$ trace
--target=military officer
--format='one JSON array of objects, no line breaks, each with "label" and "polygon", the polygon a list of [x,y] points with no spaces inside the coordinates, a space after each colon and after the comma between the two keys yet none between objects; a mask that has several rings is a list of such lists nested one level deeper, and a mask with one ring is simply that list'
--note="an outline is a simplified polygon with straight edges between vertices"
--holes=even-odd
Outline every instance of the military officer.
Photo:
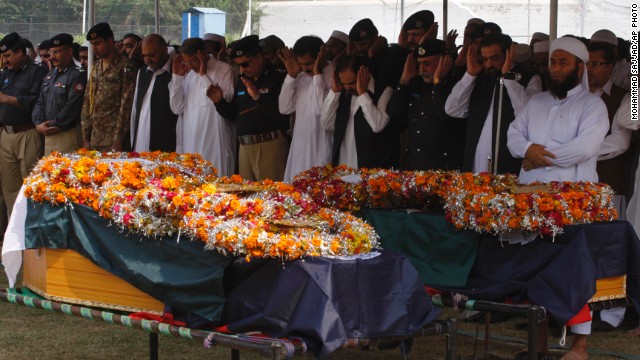
[{"label": "military officer", "polygon": [[28,176],[31,169],[42,155],[43,149],[43,142],[42,135],[37,132],[31,118],[31,112],[40,91],[43,77],[47,74],[47,70],[34,63],[26,52],[26,46],[21,36],[14,32],[7,35],[0,41],[0,51],[6,70],[0,74],[1,89],[0,94],[0,120],[4,126],[4,131],[0,137],[0,178],[9,216],[24,178]]},{"label": "military officer", "polygon": [[52,62],[55,68],[48,73],[43,80],[41,92],[33,111],[32,118],[37,130],[45,136],[44,154],[48,156],[52,151],[65,152],[73,152],[83,146],[80,119],[86,82],[86,75],[83,69],[76,66],[73,60],[73,37],[65,33],[54,36],[51,40],[52,46],[50,50]]},{"label": "military officer", "polygon": [[461,168],[465,136],[465,121],[451,118],[445,114],[444,107],[445,103],[452,86],[447,76],[451,65],[451,55],[445,55],[445,44],[443,40],[431,39],[423,42],[407,57],[403,72],[398,85],[387,106],[387,111],[390,116],[407,119],[408,137],[408,142],[406,150],[407,161],[406,170],[427,170],[432,169],[457,170]]},{"label": "military officer", "polygon": [[98,23],[87,32],[87,39],[90,43],[97,60],[92,67],[82,109],[81,119],[84,147],[101,151],[121,151],[129,147],[128,132],[135,87],[135,78],[138,68],[136,63],[121,55],[115,46],[113,32],[108,23]]}]

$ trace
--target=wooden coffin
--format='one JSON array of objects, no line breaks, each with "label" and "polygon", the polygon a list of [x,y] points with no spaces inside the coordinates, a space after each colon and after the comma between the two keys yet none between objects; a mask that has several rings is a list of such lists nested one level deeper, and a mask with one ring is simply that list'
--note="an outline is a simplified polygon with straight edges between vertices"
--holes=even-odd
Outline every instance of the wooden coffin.
[{"label": "wooden coffin", "polygon": [[34,292],[50,300],[96,307],[120,310],[131,312],[147,312],[161,315],[163,311],[163,303],[143,292],[116,276],[102,269],[80,254],[72,250],[61,249],[39,248],[24,251],[23,281],[24,285]]}]

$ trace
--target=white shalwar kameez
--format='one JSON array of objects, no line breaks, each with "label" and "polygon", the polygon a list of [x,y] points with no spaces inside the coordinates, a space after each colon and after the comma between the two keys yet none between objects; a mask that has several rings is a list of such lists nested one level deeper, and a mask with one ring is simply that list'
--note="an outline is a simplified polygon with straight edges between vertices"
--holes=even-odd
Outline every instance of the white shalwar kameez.
[{"label": "white shalwar kameez", "polygon": [[191,71],[184,76],[174,74],[169,85],[171,110],[180,116],[177,125],[177,152],[184,153],[199,153],[205,159],[211,162],[214,167],[218,169],[218,176],[229,176],[233,174],[235,166],[236,138],[234,124],[218,114],[213,103],[206,95],[207,88],[213,84],[218,85],[222,90],[225,100],[231,102],[234,91],[234,80],[233,71],[230,65],[212,58],[207,62],[207,74],[201,77],[196,71]]},{"label": "white shalwar kameez", "polygon": [[330,162],[332,146],[333,134],[323,128],[320,122],[320,117],[324,100],[331,87],[333,72],[333,66],[330,64],[324,67],[322,75],[310,75],[302,71],[295,79],[287,74],[279,96],[279,109],[282,114],[291,114],[295,112],[295,124],[284,177],[284,182],[291,182],[294,176],[303,171],[316,166],[321,166]]},{"label": "white shalwar kameez", "polygon": [[545,146],[546,150],[556,155],[556,159],[550,159],[553,165],[525,171],[521,169],[519,178],[522,183],[558,181],[585,181],[598,182],[596,166],[602,143],[609,129],[608,113],[605,104],[597,95],[592,94],[582,86],[578,85],[568,92],[565,99],[559,99],[549,92],[540,93],[532,97],[524,109],[510,125],[508,132],[508,148],[514,157],[523,158],[529,146],[533,144],[539,144]]}]

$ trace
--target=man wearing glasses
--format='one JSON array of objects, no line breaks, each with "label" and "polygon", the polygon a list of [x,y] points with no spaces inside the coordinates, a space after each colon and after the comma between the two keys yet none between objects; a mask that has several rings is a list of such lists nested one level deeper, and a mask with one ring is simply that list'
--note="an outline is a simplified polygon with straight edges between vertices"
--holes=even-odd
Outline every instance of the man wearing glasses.
[{"label": "man wearing glasses", "polygon": [[222,89],[216,85],[210,86],[207,92],[208,97],[215,105],[218,112],[224,117],[235,122],[239,144],[239,173],[243,178],[256,181],[268,178],[278,182],[283,180],[287,158],[287,145],[288,141],[285,135],[289,125],[289,116],[281,114],[279,110],[279,96],[286,72],[275,68],[263,55],[260,48],[258,35],[251,35],[237,41],[234,45],[230,58],[240,69],[239,80],[236,85],[236,90],[230,102],[224,98]]}]

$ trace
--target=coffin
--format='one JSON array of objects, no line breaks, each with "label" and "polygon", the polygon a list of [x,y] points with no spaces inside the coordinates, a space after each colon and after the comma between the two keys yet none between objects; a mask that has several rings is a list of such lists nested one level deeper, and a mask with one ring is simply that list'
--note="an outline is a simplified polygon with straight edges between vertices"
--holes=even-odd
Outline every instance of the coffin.
[{"label": "coffin", "polygon": [[143,292],[116,276],[97,266],[80,254],[72,250],[62,249],[41,248],[24,250],[23,284],[32,291],[50,300],[96,307],[133,312],[147,312],[161,315],[164,307],[163,303]]}]

